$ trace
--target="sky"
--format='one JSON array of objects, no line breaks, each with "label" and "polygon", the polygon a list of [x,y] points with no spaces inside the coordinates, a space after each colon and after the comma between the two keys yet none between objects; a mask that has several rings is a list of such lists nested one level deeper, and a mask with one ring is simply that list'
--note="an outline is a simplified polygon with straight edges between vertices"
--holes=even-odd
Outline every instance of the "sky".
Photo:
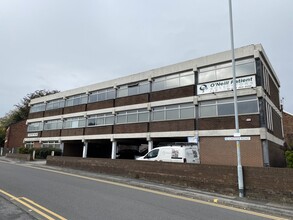
[{"label": "sky", "polygon": [[[28,94],[41,89],[63,91],[161,67],[231,49],[229,22],[229,0],[84,0],[0,0],[0,7],[0,118],[6,114]],[[284,110],[293,114],[292,82],[293,77],[293,0],[232,0],[233,9],[234,39],[235,48],[258,43],[262,44],[281,83],[280,97],[283,101]]]}]

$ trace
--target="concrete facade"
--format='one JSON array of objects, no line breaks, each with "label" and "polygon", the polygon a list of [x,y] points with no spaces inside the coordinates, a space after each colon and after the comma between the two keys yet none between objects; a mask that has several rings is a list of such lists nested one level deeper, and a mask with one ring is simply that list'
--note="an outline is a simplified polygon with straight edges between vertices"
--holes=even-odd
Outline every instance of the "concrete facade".
[{"label": "concrete facade", "polygon": [[[116,158],[114,152],[118,152],[121,146],[137,147],[139,151],[141,146],[157,146],[163,142],[185,142],[192,139],[197,143],[200,149],[201,164],[236,165],[236,146],[235,142],[224,141],[224,137],[232,137],[235,132],[233,101],[231,62],[231,51],[224,52],[132,75],[55,94],[31,100],[31,109],[28,121],[28,133],[24,141],[29,146],[37,144],[44,146],[53,145],[57,147],[63,146],[63,153],[68,156]],[[280,83],[261,45],[250,45],[235,50],[240,131],[241,135],[251,137],[251,141],[241,142],[242,160],[244,166],[284,166],[286,161],[282,157],[282,147],[284,143],[284,137],[279,92]],[[83,146],[87,146],[86,156]]]}]

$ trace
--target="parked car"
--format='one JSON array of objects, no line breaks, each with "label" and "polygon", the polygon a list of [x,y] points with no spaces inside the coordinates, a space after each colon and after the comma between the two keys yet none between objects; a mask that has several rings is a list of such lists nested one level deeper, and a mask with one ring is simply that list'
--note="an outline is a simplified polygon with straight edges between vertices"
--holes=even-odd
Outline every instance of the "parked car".
[{"label": "parked car", "polygon": [[173,162],[182,163],[200,163],[199,152],[198,146],[190,144],[191,145],[183,145],[177,144],[179,145],[172,145],[159,147],[155,148],[149,152],[145,155],[141,157],[136,158],[136,160],[153,161]]}]

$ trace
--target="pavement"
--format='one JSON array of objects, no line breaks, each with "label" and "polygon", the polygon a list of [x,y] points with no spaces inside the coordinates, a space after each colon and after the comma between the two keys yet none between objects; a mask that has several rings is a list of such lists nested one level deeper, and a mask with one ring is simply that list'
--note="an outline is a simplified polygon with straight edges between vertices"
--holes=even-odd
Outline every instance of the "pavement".
[{"label": "pavement", "polygon": [[[59,167],[47,166],[45,160],[27,161],[20,161],[9,159],[4,157],[0,157],[0,161],[5,161],[5,162],[22,164],[28,166],[36,167],[54,170],[96,178],[103,179],[115,182],[123,183],[131,185],[173,194],[208,202],[220,204],[228,206],[240,208],[245,210],[249,210],[272,215],[282,217],[286,219],[293,219],[293,204],[287,204],[275,202],[253,200],[245,197],[241,198],[237,196],[229,196],[221,194],[207,192],[194,189],[173,186],[146,181],[138,179],[134,179],[117,176],[89,172]],[[19,220],[36,219],[29,212],[29,210],[23,210],[14,203],[8,200],[0,195],[0,220],[19,219]]]}]

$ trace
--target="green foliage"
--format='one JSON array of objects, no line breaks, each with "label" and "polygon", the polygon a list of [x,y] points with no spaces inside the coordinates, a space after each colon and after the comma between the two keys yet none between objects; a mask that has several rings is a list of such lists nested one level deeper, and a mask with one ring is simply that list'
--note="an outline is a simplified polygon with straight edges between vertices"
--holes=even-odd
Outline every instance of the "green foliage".
[{"label": "green foliage", "polygon": [[54,151],[54,155],[57,156],[61,156],[62,152],[61,149],[53,148],[28,148],[22,147],[18,149],[18,153],[23,154],[31,154],[32,156],[34,149],[35,151],[35,158],[38,159],[46,159],[48,155],[51,155],[51,152]]},{"label": "green foliage", "polygon": [[285,152],[286,159],[287,167],[292,168],[293,168],[293,151],[289,151],[289,150]]},{"label": "green foliage", "polygon": [[28,94],[19,102],[21,103],[16,104],[14,109],[7,113],[4,117],[0,118],[0,147],[4,146],[4,143],[6,134],[6,130],[11,124],[19,122],[28,118],[29,112],[29,104],[31,100],[32,99],[45,96],[48,95],[57,93],[60,91],[54,90],[51,91],[47,90],[38,90],[34,92]]}]

